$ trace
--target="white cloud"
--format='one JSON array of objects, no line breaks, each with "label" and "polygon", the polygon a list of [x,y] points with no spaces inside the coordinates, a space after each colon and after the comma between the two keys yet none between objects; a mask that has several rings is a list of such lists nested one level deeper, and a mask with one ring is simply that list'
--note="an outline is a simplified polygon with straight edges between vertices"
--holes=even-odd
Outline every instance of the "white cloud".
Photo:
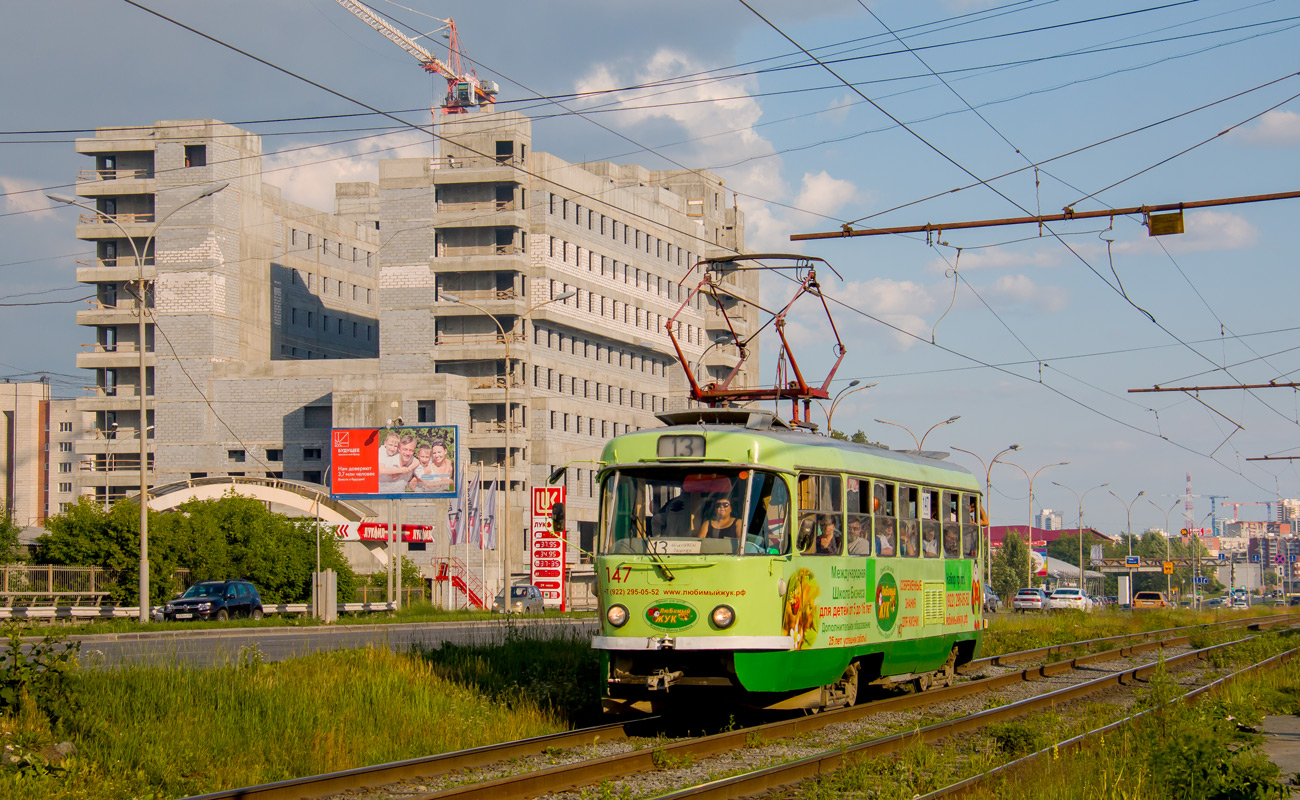
[{"label": "white cloud", "polygon": [[821,118],[831,124],[840,125],[846,120],[851,106],[855,104],[854,97],[847,93],[844,95],[834,99],[829,103],[827,109],[821,113]]},{"label": "white cloud", "polygon": [[1254,124],[1246,128],[1234,132],[1234,136],[1248,144],[1263,147],[1275,147],[1282,148],[1300,145],[1300,114],[1288,111],[1271,111],[1266,113]]},{"label": "white cloud", "polygon": [[3,200],[3,208],[6,213],[31,212],[37,217],[47,217],[53,214],[52,202],[44,196],[39,183],[0,175],[0,200]]},{"label": "white cloud", "polygon": [[378,163],[380,159],[426,156],[432,153],[431,136],[411,130],[369,138],[362,141],[272,153],[263,157],[263,176],[267,182],[280,188],[285,198],[321,210],[332,211],[334,207],[335,182],[378,181]]},{"label": "white cloud", "polygon": [[1185,233],[1158,237],[1147,237],[1145,228],[1141,229],[1139,238],[1123,241],[1116,241],[1112,249],[1117,254],[1146,254],[1160,251],[1160,245],[1174,253],[1227,251],[1245,249],[1256,246],[1259,236],[1258,230],[1242,217],[1230,212],[1202,209],[1184,212]]},{"label": "white cloud", "polygon": [[993,285],[980,290],[981,296],[993,306],[1001,305],[1020,304],[1036,308],[1046,313],[1055,313],[1064,309],[1067,304],[1068,294],[1061,287],[1041,286],[1025,275],[1000,276]]},{"label": "white cloud", "polygon": [[978,271],[1007,270],[1033,268],[1053,268],[1060,265],[1059,246],[1028,249],[992,248],[962,252],[958,261],[954,253],[946,259],[935,259],[925,266],[925,272],[932,274],[945,274],[954,264],[962,274]]},{"label": "white cloud", "polygon": [[851,181],[835,178],[823,170],[816,174],[804,173],[801,190],[793,205],[802,210],[818,214],[830,215],[858,197],[859,191]]}]

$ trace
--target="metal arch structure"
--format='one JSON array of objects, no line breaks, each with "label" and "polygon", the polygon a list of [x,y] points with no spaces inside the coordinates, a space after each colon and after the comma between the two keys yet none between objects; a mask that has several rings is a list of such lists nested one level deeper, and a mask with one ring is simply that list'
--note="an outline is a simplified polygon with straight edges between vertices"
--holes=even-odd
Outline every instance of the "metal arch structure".
[{"label": "metal arch structure", "polygon": [[322,522],[338,523],[375,521],[378,515],[369,507],[355,501],[333,500],[325,487],[314,484],[275,478],[252,476],[222,476],[189,479],[150,488],[148,506],[153,511],[170,510],[192,500],[216,500],[231,493],[294,509],[306,515],[318,516]]}]

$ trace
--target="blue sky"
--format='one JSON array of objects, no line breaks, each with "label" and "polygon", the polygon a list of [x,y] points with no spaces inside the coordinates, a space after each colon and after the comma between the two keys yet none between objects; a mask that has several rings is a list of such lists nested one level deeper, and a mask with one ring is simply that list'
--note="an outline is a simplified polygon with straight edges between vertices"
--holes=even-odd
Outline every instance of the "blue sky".
[{"label": "blue sky", "polygon": [[[1163,204],[1296,190],[1300,164],[1300,10],[1293,2],[1184,2],[824,2],[507,3],[375,0],[374,6],[404,25],[430,32],[452,16],[480,76],[499,81],[503,105],[535,116],[534,147],[567,158],[709,168],[723,176],[746,216],[749,250],[798,251],[827,259],[843,277],[819,275],[848,351],[833,392],[855,379],[878,386],[844,397],[834,426],[904,449],[913,440],[890,420],[920,433],[954,414],[962,419],[931,432],[925,449],[966,448],[986,459],[1013,442],[1023,449],[1009,459],[1038,475],[1033,506],[1058,508],[1073,525],[1078,503],[1055,480],[1088,495],[1086,522],[1111,533],[1124,527],[1126,502],[1145,490],[1132,509],[1134,529],[1162,526],[1190,471],[1194,492],[1248,502],[1300,496],[1300,472],[1290,461],[1248,462],[1253,457],[1300,455],[1300,399],[1293,389],[1131,395],[1129,388],[1292,381],[1300,365],[1291,310],[1297,294],[1296,200],[1188,211],[1185,235],[1152,239],[1137,216],[1054,224],[1050,232],[1027,226],[791,243],[790,233],[838,229],[845,222],[885,227]],[[65,132],[199,116],[240,123],[262,135],[267,167],[291,199],[328,209],[334,181],[374,179],[377,153],[428,154],[428,138],[369,116],[252,125],[251,121],[355,113],[363,109],[116,0],[15,1],[0,35],[4,132],[0,137],[0,303],[75,300],[75,259],[89,254],[72,236],[72,214],[48,208],[42,189],[65,192],[82,160]],[[421,125],[438,85],[402,52],[330,0],[140,1],[144,5],[346,95]],[[72,364],[86,333],[72,323],[76,303],[0,308],[0,375],[52,372],[63,396],[92,381]],[[832,361],[827,324],[810,305],[795,312],[789,330],[810,373],[823,374]],[[996,523],[1021,523],[1029,516],[1025,475],[995,466],[990,505]],[[765,305],[775,306],[791,284],[775,274],[764,281]],[[775,380],[773,351],[763,343],[763,379]],[[954,450],[953,460],[983,474],[975,460]],[[1197,524],[1210,512],[1203,497],[1196,502]],[[1263,507],[1248,506],[1242,518],[1263,518]],[[827,63],[813,63],[790,39]]]}]

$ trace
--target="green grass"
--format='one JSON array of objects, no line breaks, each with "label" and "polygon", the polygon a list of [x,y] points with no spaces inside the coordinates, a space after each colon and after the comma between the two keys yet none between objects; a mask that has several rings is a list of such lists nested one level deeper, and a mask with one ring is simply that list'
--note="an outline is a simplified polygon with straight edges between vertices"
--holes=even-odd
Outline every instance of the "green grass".
[{"label": "green grass", "polygon": [[[248,619],[235,619],[222,622],[213,621],[151,622],[141,625],[137,619],[92,620],[87,622],[59,623],[59,629],[72,635],[86,635],[235,628],[316,627],[325,624],[314,618],[300,614],[273,614],[258,622]],[[387,624],[500,620],[502,615],[486,611],[464,609],[447,611],[425,602],[405,606],[393,613],[381,612],[341,613],[337,624]],[[594,612],[568,612],[548,611],[543,615],[528,618],[578,618],[591,616]]]},{"label": "green grass", "polygon": [[[452,647],[424,654],[398,654],[376,649],[331,652],[278,663],[263,663],[255,649],[246,651],[238,663],[212,670],[170,666],[85,670],[78,675],[74,692],[82,710],[61,731],[53,731],[39,718],[0,717],[0,741],[17,744],[21,763],[0,762],[0,796],[8,800],[178,797],[462,749],[564,730],[572,725],[571,719],[591,713],[595,667],[588,642],[571,637],[547,643],[508,634],[499,646]],[[75,744],[78,754],[57,769],[27,755],[42,745],[67,739]]]},{"label": "green grass", "polygon": [[982,649],[982,656],[990,656],[1071,642],[1223,621],[1231,619],[1271,615],[1274,609],[1261,608],[1237,611],[1193,611],[1186,609],[1154,609],[1137,611],[1109,610],[1087,613],[1076,611],[1052,613],[998,614],[991,618],[989,628],[985,631]]}]

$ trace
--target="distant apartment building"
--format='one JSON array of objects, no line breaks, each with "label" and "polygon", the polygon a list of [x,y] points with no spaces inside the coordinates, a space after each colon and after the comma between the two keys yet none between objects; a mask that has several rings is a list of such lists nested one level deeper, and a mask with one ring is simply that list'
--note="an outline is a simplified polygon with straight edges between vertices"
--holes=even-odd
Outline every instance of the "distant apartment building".
[{"label": "distant apartment building", "polygon": [[52,399],[48,382],[0,383],[0,475],[4,476],[0,490],[0,506],[19,527],[39,525],[50,515],[62,511],[75,499],[82,465],[73,445],[90,427],[90,417],[76,410],[76,401]]},{"label": "distant apartment building", "polygon": [[[262,177],[260,139],[246,131],[212,120],[161,121],[145,127],[101,129],[76,145],[95,164],[78,175],[78,195],[98,212],[81,214],[76,236],[94,244],[96,259],[79,270],[78,279],[93,286],[97,300],[76,321],[92,329],[94,343],[78,356],[78,366],[94,371],[95,393],[77,401],[94,422],[75,450],[89,461],[79,484],[101,501],[124,496],[139,486],[139,435],[145,435],[150,485],[206,476],[264,475],[320,484],[327,480],[330,426],[383,426],[388,419],[462,426],[461,466],[482,465],[486,479],[502,483],[509,470],[513,569],[522,567],[527,487],[541,485],[553,467],[569,464],[570,519],[588,545],[595,528],[594,464],[606,438],[656,424],[655,413],[687,405],[686,381],[665,330],[667,320],[703,381],[722,379],[740,358],[721,308],[741,338],[757,329],[758,273],[728,270],[715,293],[697,295],[678,313],[701,273],[687,271],[700,258],[744,249],[743,217],[728,201],[720,178],[704,172],[597,163],[575,164],[532,149],[530,120],[520,114],[477,114],[440,125],[441,156],[380,161],[377,182],[338,184],[333,214],[288,202]],[[135,289],[142,272],[146,288],[145,418],[140,418],[140,378]],[[406,521],[431,522],[445,534],[445,503],[406,503]],[[759,364],[752,357],[737,377],[737,385],[757,385]],[[226,187],[175,212],[183,203],[223,183]]]},{"label": "distant apartment building", "polygon": [[1040,529],[1057,531],[1062,529],[1062,516],[1049,508],[1043,508],[1041,512],[1035,518],[1034,526]]}]

